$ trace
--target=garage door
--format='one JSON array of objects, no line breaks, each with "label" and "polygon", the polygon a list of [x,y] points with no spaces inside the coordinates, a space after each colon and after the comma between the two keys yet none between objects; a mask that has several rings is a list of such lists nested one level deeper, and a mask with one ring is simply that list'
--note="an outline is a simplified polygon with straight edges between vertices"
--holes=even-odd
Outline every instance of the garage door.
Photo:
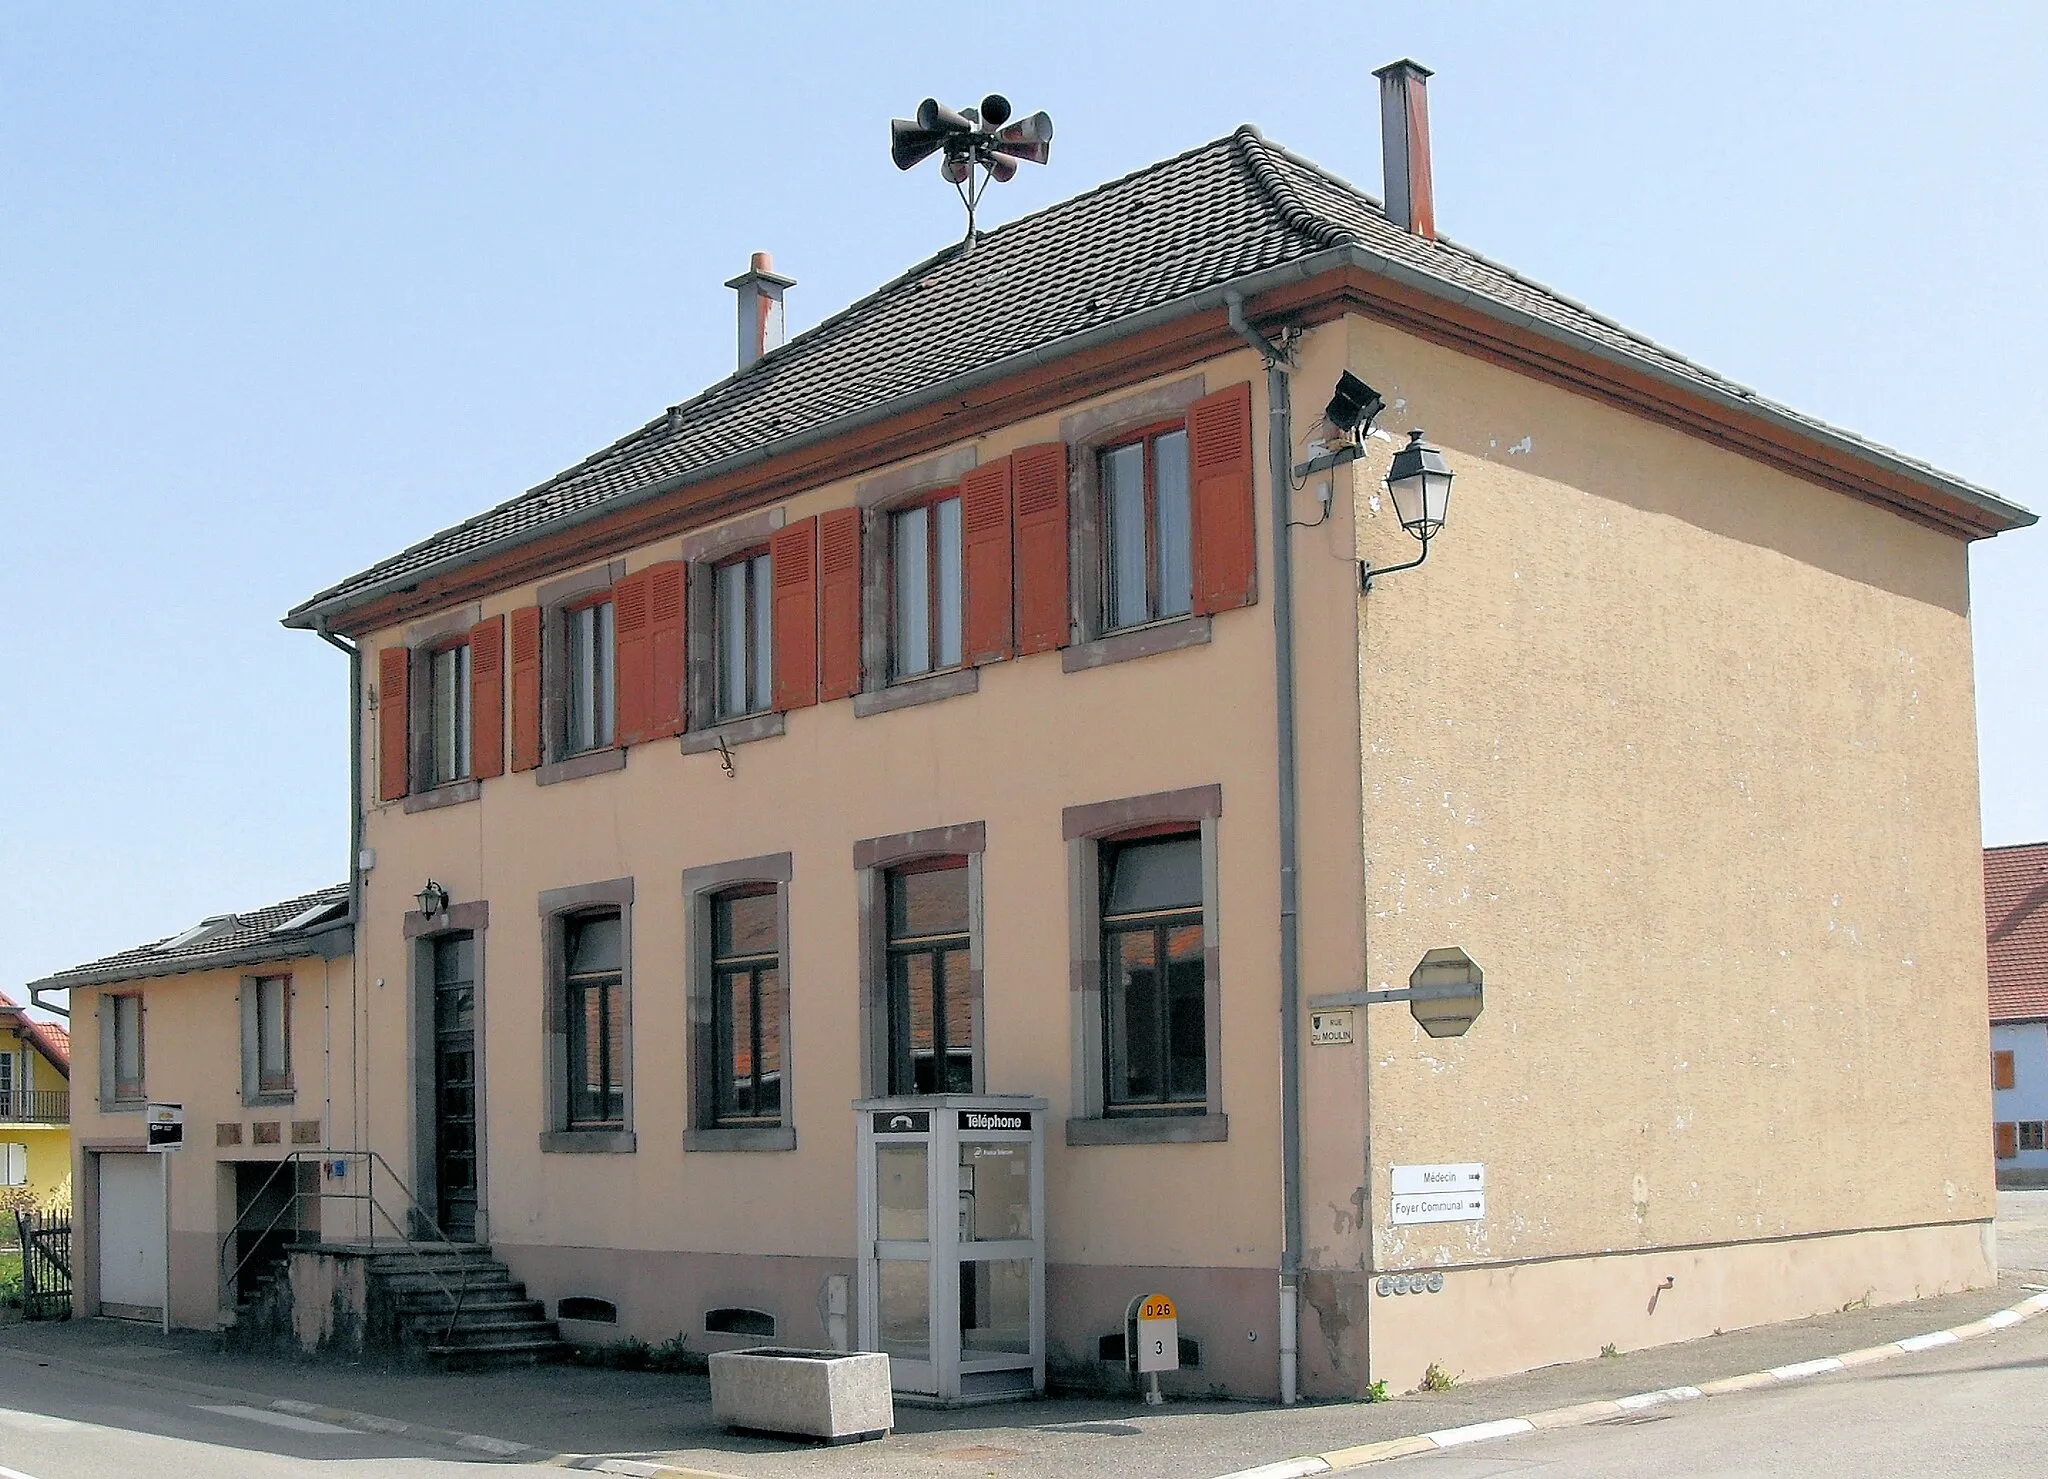
[{"label": "garage door", "polygon": [[162,1318],[165,1271],[165,1235],[161,1170],[156,1154],[102,1154],[98,1159],[98,1208],[99,1314],[112,1317],[157,1320]]}]

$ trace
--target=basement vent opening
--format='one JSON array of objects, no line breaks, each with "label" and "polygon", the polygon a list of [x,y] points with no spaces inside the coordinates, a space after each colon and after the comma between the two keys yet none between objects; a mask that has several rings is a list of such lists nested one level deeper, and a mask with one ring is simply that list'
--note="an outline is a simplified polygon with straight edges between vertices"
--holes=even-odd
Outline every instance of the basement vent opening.
[{"label": "basement vent opening", "polygon": [[569,1296],[559,1299],[557,1306],[557,1319],[616,1324],[618,1319],[617,1308],[613,1302],[589,1296]]},{"label": "basement vent opening", "polygon": [[774,1338],[776,1332],[776,1321],[774,1315],[761,1310],[743,1307],[722,1307],[707,1311],[704,1320],[705,1333],[754,1337]]}]

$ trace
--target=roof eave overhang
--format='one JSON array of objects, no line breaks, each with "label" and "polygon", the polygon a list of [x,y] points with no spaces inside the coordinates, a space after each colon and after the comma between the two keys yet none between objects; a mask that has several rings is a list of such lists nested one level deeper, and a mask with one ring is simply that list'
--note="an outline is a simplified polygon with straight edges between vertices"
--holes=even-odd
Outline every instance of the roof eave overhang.
[{"label": "roof eave overhang", "polygon": [[101,969],[87,968],[62,972],[27,985],[30,993],[80,990],[315,957],[330,961],[351,955],[354,943],[354,924],[346,920],[281,940],[194,959],[167,960],[157,965],[134,961]]},{"label": "roof eave overhang", "polygon": [[[1253,313],[1281,311],[1316,296],[1299,291],[1318,277],[1346,273],[1365,283],[1356,307],[1459,344],[1377,301],[1369,282],[1382,279],[1403,293],[1450,306],[1461,320],[1485,320],[1559,351],[1560,365],[1509,355],[1521,368],[1590,391],[1587,371],[1635,383],[1628,394],[1608,396],[1636,410],[1663,410],[1662,419],[1700,431],[1702,410],[1769,435],[1723,439],[1793,472],[1872,500],[1964,538],[1982,538],[2035,523],[2034,513],[1989,491],[1748,396],[1726,391],[1444,280],[1359,244],[1344,244],[1238,278],[999,360],[933,385],[663,480],[429,565],[342,593],[339,586],[299,604],[282,619],[286,627],[313,630],[325,625],[358,635],[380,623],[351,619],[351,614],[502,557],[511,551],[611,519],[699,484],[738,475],[1113,344],[1222,308],[1230,298],[1281,300],[1253,305]],[[1661,388],[1670,404],[1660,409],[1644,404],[1642,382]],[[1781,455],[1802,446],[1825,453],[1819,458]]]}]

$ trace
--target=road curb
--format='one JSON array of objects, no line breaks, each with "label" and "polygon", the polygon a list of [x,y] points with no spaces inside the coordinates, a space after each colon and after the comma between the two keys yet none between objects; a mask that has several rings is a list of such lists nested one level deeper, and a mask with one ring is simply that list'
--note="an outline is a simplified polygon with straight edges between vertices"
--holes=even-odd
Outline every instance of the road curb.
[{"label": "road curb", "polygon": [[2048,1292],[2040,1292],[2019,1303],[1966,1324],[1829,1357],[1803,1361],[1690,1386],[1674,1387],[1403,1437],[1382,1440],[1230,1472],[1217,1479],[1296,1479],[1359,1468],[1382,1461],[1540,1431],[1590,1425],[1651,1407],[1786,1384],[1952,1344],[2018,1324],[2048,1310]]}]

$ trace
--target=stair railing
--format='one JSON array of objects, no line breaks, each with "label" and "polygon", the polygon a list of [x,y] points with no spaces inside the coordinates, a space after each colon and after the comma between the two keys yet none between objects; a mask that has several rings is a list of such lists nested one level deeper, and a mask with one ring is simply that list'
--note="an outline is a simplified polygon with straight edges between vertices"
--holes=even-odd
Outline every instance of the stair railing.
[{"label": "stair railing", "polygon": [[[328,1200],[364,1203],[372,1257],[378,1252],[377,1229],[380,1215],[397,1235],[397,1249],[412,1256],[449,1302],[450,1314],[443,1341],[451,1342],[469,1292],[472,1263],[419,1204],[408,1185],[376,1150],[298,1150],[281,1157],[252,1197],[249,1210],[241,1214],[225,1235],[217,1263],[224,1267],[234,1242],[281,1173],[292,1166],[291,1191],[257,1234],[256,1244],[238,1259],[224,1281],[226,1289],[236,1289],[241,1274],[286,1217],[291,1214],[291,1231],[299,1231],[296,1211],[302,1202]],[[462,1274],[454,1290],[431,1265],[416,1236],[424,1228],[452,1254]],[[363,1172],[364,1191],[326,1191],[326,1163],[360,1164]],[[374,1195],[374,1178],[378,1166],[402,1194],[410,1233]],[[308,1163],[322,1164],[319,1190],[302,1191],[295,1167]]]}]

